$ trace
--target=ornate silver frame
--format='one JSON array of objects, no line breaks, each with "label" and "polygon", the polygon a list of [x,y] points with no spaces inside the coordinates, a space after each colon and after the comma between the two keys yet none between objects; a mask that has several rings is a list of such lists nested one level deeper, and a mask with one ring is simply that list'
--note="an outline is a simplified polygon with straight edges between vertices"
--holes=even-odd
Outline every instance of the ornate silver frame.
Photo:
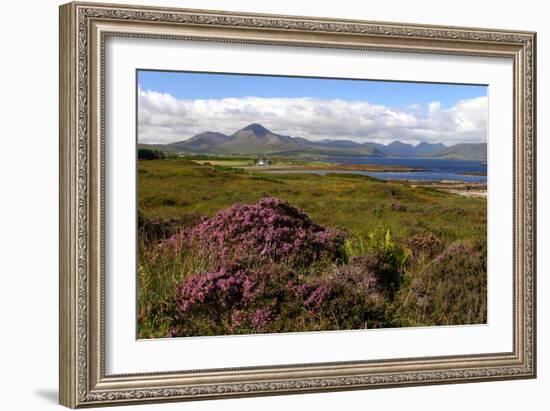
[{"label": "ornate silver frame", "polygon": [[[174,400],[193,400],[271,394],[282,394],[525,378],[536,377],[535,242],[535,137],[536,33],[528,32],[433,26],[192,10],[81,3],[70,3],[60,7],[60,403],[70,408]],[[512,352],[479,355],[280,366],[132,375],[106,375],[104,366],[103,267],[104,154],[103,149],[104,43],[109,36],[122,36],[248,43],[266,45],[321,47],[499,57],[513,60],[514,68],[514,271],[514,348]]]}]

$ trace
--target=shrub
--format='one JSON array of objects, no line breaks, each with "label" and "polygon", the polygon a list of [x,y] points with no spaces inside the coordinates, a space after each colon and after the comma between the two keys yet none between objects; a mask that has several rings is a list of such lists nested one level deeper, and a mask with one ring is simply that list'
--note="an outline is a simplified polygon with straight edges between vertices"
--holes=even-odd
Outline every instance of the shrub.
[{"label": "shrub", "polygon": [[466,241],[458,241],[451,244],[432,261],[410,276],[408,287],[403,288],[399,294],[396,308],[404,325],[441,325],[474,324],[486,323],[487,317],[487,286],[486,243],[473,243]]},{"label": "shrub", "polygon": [[[342,329],[375,328],[390,325],[387,319],[387,310],[403,274],[406,252],[394,244],[388,231],[382,240],[371,238],[369,247],[363,255],[351,258],[348,264],[325,265],[315,266],[315,275],[310,275],[308,269],[299,265],[291,266],[285,258],[271,257],[270,261],[262,259],[252,265],[234,260],[230,262],[221,258],[216,269],[188,276],[178,287],[176,294],[177,313],[170,335],[204,335]],[[332,244],[321,241],[314,250],[322,254],[327,252],[319,244]],[[188,231],[186,243],[194,233]],[[195,247],[201,242],[190,242]],[[336,253],[334,249],[329,247],[329,252]],[[314,233],[323,232],[318,229]],[[300,251],[289,248],[293,252]]]},{"label": "shrub", "polygon": [[372,266],[368,261],[370,257],[365,256],[353,258],[348,264],[336,268],[329,276],[318,281],[319,291],[312,293],[306,303],[312,299],[316,304],[317,311],[320,317],[330,324],[332,329],[345,329],[378,328],[387,325],[386,319],[386,312],[390,298],[386,288],[386,284],[382,281],[378,273],[372,270]]},{"label": "shrub", "polygon": [[383,235],[380,233],[371,233],[366,239],[358,235],[346,241],[344,249],[346,254],[346,260],[351,262],[355,265],[361,264],[364,268],[364,271],[374,275],[378,284],[382,287],[390,299],[400,286],[402,281],[403,275],[409,263],[410,257],[410,252],[397,244],[392,239],[391,233],[388,229]]},{"label": "shrub", "polygon": [[434,234],[428,233],[426,234],[416,234],[410,237],[407,241],[407,245],[411,253],[413,258],[419,260],[425,258],[432,258],[443,250],[444,246],[442,241],[437,237]]},{"label": "shrub", "polygon": [[138,239],[140,243],[146,246],[157,245],[159,241],[168,239],[177,233],[182,229],[192,227],[201,221],[203,216],[196,214],[186,214],[177,219],[173,218],[165,220],[160,219],[152,220],[145,218],[142,213],[138,212]]},{"label": "shrub", "polygon": [[267,266],[253,270],[245,268],[237,264],[230,264],[208,272],[193,275],[184,280],[178,288],[176,294],[176,302],[179,314],[175,320],[171,335],[208,335],[249,332],[262,332],[268,329],[273,322],[279,318],[278,312],[294,298],[289,290],[285,286],[296,278],[294,273],[279,266]]},{"label": "shrub", "polygon": [[341,329],[373,328],[383,326],[387,302],[373,274],[363,272],[364,268],[359,264],[352,269],[336,270],[322,277],[311,278],[300,276],[281,265],[268,265],[253,270],[235,264],[208,272],[193,275],[184,280],[178,288],[176,295],[177,312],[169,336],[209,335]]},{"label": "shrub", "polygon": [[180,248],[183,244],[194,247],[201,253],[220,263],[236,262],[248,264],[256,264],[260,262],[284,262],[294,266],[311,264],[320,259],[334,260],[341,257],[344,238],[340,231],[324,228],[312,222],[306,214],[280,199],[267,197],[254,204],[248,205],[236,204],[226,210],[218,212],[214,217],[205,219],[191,230],[182,230],[164,243],[166,247]]},{"label": "shrub", "polygon": [[159,150],[146,148],[139,148],[138,151],[138,159],[145,160],[164,159],[165,157],[164,152],[163,152]]}]

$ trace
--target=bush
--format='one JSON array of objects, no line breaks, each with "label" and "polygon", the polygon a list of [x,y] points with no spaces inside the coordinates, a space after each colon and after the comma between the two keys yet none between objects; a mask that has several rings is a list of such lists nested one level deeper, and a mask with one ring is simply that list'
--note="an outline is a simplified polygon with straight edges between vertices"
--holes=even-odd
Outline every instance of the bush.
[{"label": "bush", "polygon": [[259,332],[267,331],[280,316],[281,311],[285,304],[289,304],[294,297],[285,287],[289,282],[295,281],[295,274],[278,266],[265,267],[253,270],[245,268],[236,263],[207,272],[193,275],[184,280],[178,288],[176,295],[178,313],[171,331],[171,335],[208,335]]},{"label": "bush", "polygon": [[[175,297],[176,315],[169,335],[204,335],[362,328],[380,327],[385,325],[386,310],[400,282],[407,256],[404,250],[393,243],[389,231],[380,239],[372,235],[362,256],[350,257],[345,255],[343,233],[316,225],[301,211],[276,198],[265,198],[252,205],[235,205],[189,229],[182,230],[163,243],[163,248],[176,258],[192,250],[195,258],[208,258],[211,269],[189,275],[178,285]],[[349,260],[349,264],[343,265],[344,260]]]},{"label": "bush", "polygon": [[195,247],[202,254],[221,264],[236,262],[247,265],[269,262],[284,262],[294,267],[310,265],[319,260],[335,260],[342,257],[343,234],[337,230],[327,229],[312,222],[307,215],[283,201],[276,198],[262,198],[258,203],[249,205],[236,204],[226,210],[218,212],[214,217],[206,219],[190,230],[182,230],[164,243],[167,248]]},{"label": "bush", "polygon": [[396,307],[403,325],[441,325],[474,324],[486,323],[487,317],[487,257],[486,244],[482,243],[473,244],[467,241],[458,241],[451,244],[432,261],[419,269],[419,271],[411,275],[408,285],[401,290],[397,299]]},{"label": "bush", "polygon": [[157,245],[159,241],[168,239],[184,228],[189,228],[194,226],[200,222],[203,216],[196,214],[186,214],[177,219],[173,218],[165,220],[159,219],[151,220],[144,217],[142,213],[138,212],[138,238],[140,243],[146,246]]},{"label": "bush", "polygon": [[409,263],[410,257],[410,252],[406,249],[396,244],[392,238],[391,233],[388,229],[385,233],[371,233],[366,239],[357,235],[345,242],[346,261],[349,261],[356,265],[361,264],[364,266],[366,271],[375,275],[377,282],[383,287],[390,300],[401,284],[404,272]]},{"label": "bush", "polygon": [[322,303],[318,305],[318,312],[325,318],[329,318],[332,324],[331,328],[340,329],[379,328],[387,325],[386,314],[394,289],[388,289],[388,281],[383,277],[385,273],[378,270],[373,258],[374,253],[369,256],[354,257],[348,264],[336,268],[326,280],[321,280],[320,284],[328,291]]},{"label": "bush", "polygon": [[164,153],[162,151],[154,149],[144,148],[139,148],[138,151],[138,159],[145,160],[164,159],[165,157]]},{"label": "bush", "polygon": [[442,241],[437,237],[430,233],[425,234],[416,234],[411,237],[407,241],[407,245],[411,253],[413,258],[419,260],[427,258],[432,258],[443,250],[444,246]]},{"label": "bush", "polygon": [[178,312],[169,335],[174,336],[207,335],[347,329],[371,328],[383,326],[387,302],[374,275],[362,271],[363,267],[357,265],[354,269],[336,270],[324,277],[310,278],[300,276],[281,265],[265,266],[255,270],[247,269],[235,264],[227,267],[221,267],[210,272],[193,275],[182,282],[177,291],[176,298]]}]

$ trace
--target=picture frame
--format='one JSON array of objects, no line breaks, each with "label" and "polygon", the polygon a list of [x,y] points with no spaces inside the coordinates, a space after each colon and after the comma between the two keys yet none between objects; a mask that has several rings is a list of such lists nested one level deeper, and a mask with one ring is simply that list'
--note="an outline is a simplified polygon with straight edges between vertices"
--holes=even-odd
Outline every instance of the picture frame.
[{"label": "picture frame", "polygon": [[[536,378],[536,34],[532,32],[301,17],[72,2],[60,7],[60,318],[60,403],[71,408],[151,402],[177,401],[285,394],[528,378]],[[513,169],[513,214],[512,229],[513,278],[511,350],[458,355],[410,356],[403,358],[315,362],[300,361],[274,365],[267,356],[262,365],[163,371],[111,374],[106,372],[108,317],[105,309],[107,289],[106,208],[113,206],[106,201],[106,158],[109,148],[106,144],[106,103],[109,85],[105,77],[106,59],[113,57],[105,50],[109,38],[164,40],[175,42],[195,41],[219,44],[239,44],[269,47],[385,52],[414,56],[431,55],[504,59],[512,63],[512,117],[513,155],[508,161]]]}]

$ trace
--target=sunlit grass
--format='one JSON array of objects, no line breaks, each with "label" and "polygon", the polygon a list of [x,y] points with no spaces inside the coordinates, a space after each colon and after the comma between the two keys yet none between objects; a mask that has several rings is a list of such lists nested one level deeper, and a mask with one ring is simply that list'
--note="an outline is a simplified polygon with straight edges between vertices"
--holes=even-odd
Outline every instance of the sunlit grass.
[{"label": "sunlit grass", "polygon": [[415,188],[395,182],[385,182],[364,176],[352,175],[277,174],[277,175],[245,171],[236,173],[216,167],[201,165],[185,160],[139,161],[139,209],[148,219],[161,219],[176,218],[189,213],[209,216],[236,203],[253,203],[266,196],[278,197],[305,211],[313,220],[322,225],[347,229],[366,234],[379,228],[390,229],[398,241],[416,232],[432,232],[448,242],[458,239],[486,239],[486,200],[482,198],[468,198],[420,187]]},{"label": "sunlit grass", "polygon": [[[485,253],[486,238],[487,216],[485,198],[464,197],[427,188],[415,187],[396,182],[387,182],[360,175],[268,174],[235,166],[249,160],[221,160],[200,165],[196,160],[166,159],[160,160],[138,161],[138,194],[140,215],[148,221],[166,221],[170,219],[196,221],[200,215],[210,217],[236,203],[253,204],[266,197],[277,197],[304,211],[315,223],[325,227],[342,229],[348,235],[343,250],[350,260],[369,254],[374,250],[390,249],[392,258],[398,258],[406,268],[400,287],[385,308],[386,316],[380,326],[404,326],[477,323],[486,321],[486,282]],[[168,336],[178,315],[174,302],[176,287],[189,276],[212,269],[205,260],[188,252],[173,256],[160,254],[157,241],[146,245],[140,242],[138,278],[138,333],[141,338]],[[412,258],[409,239],[416,235],[433,235],[439,239],[443,258],[432,255]],[[320,322],[302,314],[286,319],[296,330],[323,329],[336,322],[325,319]],[[311,278],[328,276],[336,263],[323,263],[300,268],[299,274]],[[204,328],[205,335],[214,331]],[[185,223],[177,222],[175,228]]]}]

